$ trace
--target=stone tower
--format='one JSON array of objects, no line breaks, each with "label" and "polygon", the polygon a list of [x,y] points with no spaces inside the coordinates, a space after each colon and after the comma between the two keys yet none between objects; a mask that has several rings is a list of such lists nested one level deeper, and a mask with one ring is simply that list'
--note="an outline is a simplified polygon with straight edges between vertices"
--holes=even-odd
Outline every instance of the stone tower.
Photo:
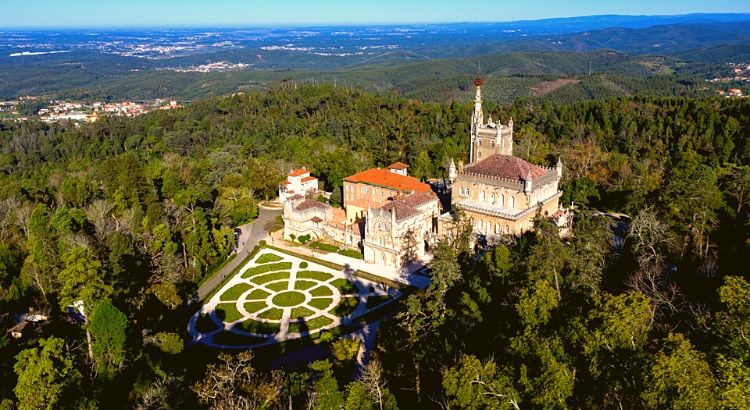
[{"label": "stone tower", "polygon": [[483,79],[477,78],[474,82],[476,89],[476,93],[472,117],[470,143],[470,164],[478,162],[492,155],[499,154],[513,156],[513,123],[511,118],[507,126],[499,123],[494,123],[491,116],[485,124],[483,112],[481,90],[483,83]]}]

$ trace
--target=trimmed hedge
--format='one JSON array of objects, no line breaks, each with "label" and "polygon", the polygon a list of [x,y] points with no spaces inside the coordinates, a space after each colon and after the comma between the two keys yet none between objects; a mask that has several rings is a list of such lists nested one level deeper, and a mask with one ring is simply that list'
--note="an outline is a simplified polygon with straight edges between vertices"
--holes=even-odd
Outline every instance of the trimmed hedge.
[{"label": "trimmed hedge", "polygon": [[246,283],[240,283],[228,289],[220,295],[220,301],[234,301],[238,300],[241,295],[253,287]]},{"label": "trimmed hedge", "polygon": [[349,249],[342,249],[337,252],[340,254],[351,258],[360,259],[364,259],[362,253],[359,251],[357,251]]},{"label": "trimmed hedge", "polygon": [[264,334],[269,334],[278,333],[280,330],[280,324],[272,322],[262,322],[250,319],[238,324],[236,327],[240,329],[251,333]]},{"label": "trimmed hedge", "polygon": [[311,279],[319,281],[326,281],[332,279],[333,275],[329,273],[316,271],[299,271],[296,277],[299,279]]},{"label": "trimmed hedge", "polygon": [[344,297],[334,309],[332,309],[332,313],[337,316],[342,317],[349,316],[356,309],[359,304],[358,298],[354,297]]},{"label": "trimmed hedge", "polygon": [[314,249],[319,250],[326,252],[330,252],[335,253],[339,251],[339,248],[336,246],[320,242],[314,242],[310,243],[309,247]]},{"label": "trimmed hedge", "polygon": [[256,284],[263,284],[277,280],[286,279],[290,279],[290,272],[275,272],[266,274],[252,278],[251,281]]},{"label": "trimmed hedge", "polygon": [[266,302],[262,301],[258,301],[254,302],[248,302],[243,305],[243,306],[248,313],[255,313],[263,309],[267,306]]},{"label": "trimmed hedge", "polygon": [[335,280],[330,283],[340,291],[342,295],[353,294],[358,294],[359,290],[355,284],[345,279],[341,278]]},{"label": "trimmed hedge", "polygon": [[272,291],[277,292],[288,290],[289,285],[289,281],[284,281],[280,282],[276,282],[272,283],[266,285],[267,288]]},{"label": "trimmed hedge", "polygon": [[313,297],[322,296],[332,296],[333,293],[329,287],[320,285],[322,286],[320,286],[315,288],[309,291],[309,292]]},{"label": "trimmed hedge", "polygon": [[311,331],[330,325],[334,321],[328,317],[322,316],[318,316],[308,321],[292,322],[289,323],[288,332],[291,333],[300,333],[304,328],[304,331]]},{"label": "trimmed hedge", "polygon": [[244,298],[247,300],[265,300],[269,295],[270,297],[270,293],[262,289],[256,289],[251,292]]},{"label": "trimmed hedge", "polygon": [[274,254],[266,253],[260,256],[255,262],[256,263],[260,264],[264,264],[272,262],[278,262],[283,260],[284,259]]},{"label": "trimmed hedge", "polygon": [[222,319],[222,321],[226,323],[230,323],[243,318],[244,316],[237,309],[235,303],[219,303],[215,310],[218,317]]},{"label": "trimmed hedge", "polygon": [[297,290],[304,290],[309,289],[317,285],[319,283],[317,282],[308,281],[302,280],[296,280],[294,284],[294,288]]},{"label": "trimmed hedge", "polygon": [[283,314],[283,310],[278,308],[271,308],[267,310],[258,315],[259,318],[271,320],[279,320],[281,319]]},{"label": "trimmed hedge", "polygon": [[315,312],[305,307],[297,307],[293,309],[292,309],[290,318],[291,320],[312,316]]},{"label": "trimmed hedge", "polygon": [[289,270],[293,267],[291,262],[281,262],[279,263],[275,263],[256,266],[248,269],[243,273],[242,278],[249,278],[253,276],[268,272]]},{"label": "trimmed hedge", "polygon": [[308,304],[308,305],[321,310],[325,310],[332,304],[333,300],[332,298],[313,298]]}]

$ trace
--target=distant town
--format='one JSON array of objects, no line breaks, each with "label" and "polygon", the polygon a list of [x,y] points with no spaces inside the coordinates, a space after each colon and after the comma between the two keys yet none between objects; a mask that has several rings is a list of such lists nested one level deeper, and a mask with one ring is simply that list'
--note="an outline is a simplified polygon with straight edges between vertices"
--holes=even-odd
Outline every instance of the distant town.
[{"label": "distant town", "polygon": [[718,94],[727,97],[744,97],[743,89],[739,87],[743,85],[742,83],[746,83],[745,86],[750,86],[750,64],[746,63],[728,63],[730,71],[728,75],[721,77],[715,77],[707,80],[708,82],[716,84],[723,84],[732,88],[717,90]]},{"label": "distant town", "polygon": [[159,99],[143,102],[124,101],[118,102],[91,102],[56,100],[46,100],[40,97],[26,96],[16,100],[0,101],[0,120],[24,121],[34,118],[49,123],[63,122],[67,121],[76,123],[93,122],[104,116],[136,117],[157,110],[168,110],[182,108],[182,104],[174,100],[165,100]]}]

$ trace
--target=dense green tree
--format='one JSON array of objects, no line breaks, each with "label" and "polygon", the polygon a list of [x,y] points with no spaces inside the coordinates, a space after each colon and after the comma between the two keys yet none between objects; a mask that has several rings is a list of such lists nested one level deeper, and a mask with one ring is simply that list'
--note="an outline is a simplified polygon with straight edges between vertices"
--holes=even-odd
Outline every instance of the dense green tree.
[{"label": "dense green tree", "polygon": [[97,366],[97,371],[105,378],[110,378],[125,364],[126,358],[126,331],[128,327],[128,322],[127,317],[108,300],[98,303],[91,313],[90,325],[90,329],[92,340],[91,348],[93,353],[93,358]]},{"label": "dense green tree", "polygon": [[62,339],[52,338],[39,340],[39,347],[27,349],[17,355],[14,370],[18,377],[18,381],[14,390],[18,401],[18,408],[23,410],[30,409],[54,409],[65,403],[60,401],[66,394],[71,394],[82,375],[75,369],[73,356],[68,352]]}]

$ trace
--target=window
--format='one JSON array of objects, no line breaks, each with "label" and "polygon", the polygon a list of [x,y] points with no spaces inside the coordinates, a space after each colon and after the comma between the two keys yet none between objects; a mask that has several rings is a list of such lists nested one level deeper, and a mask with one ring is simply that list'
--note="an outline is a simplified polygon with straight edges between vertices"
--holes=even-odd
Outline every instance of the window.
[{"label": "window", "polygon": [[486,202],[486,193],[487,192],[483,191],[481,193],[481,198],[482,202]]},{"label": "window", "polygon": [[482,146],[482,139],[480,139],[482,138],[478,139],[478,146]]},{"label": "window", "polygon": [[499,205],[502,207],[506,206],[505,205],[505,198],[503,194],[500,195],[500,200]]},{"label": "window", "polygon": [[481,156],[481,150],[478,150],[478,152],[477,157],[480,158],[481,158],[482,154]]},{"label": "window", "polygon": [[361,192],[366,194],[366,192],[367,194],[369,190],[368,187],[363,186],[361,189]]},{"label": "window", "polygon": [[495,204],[496,197],[494,193],[491,193],[490,200],[491,198],[491,203],[494,204]]},{"label": "window", "polygon": [[491,147],[494,148],[495,146],[495,141],[493,138],[491,141]]},{"label": "window", "polygon": [[509,207],[511,208],[515,208],[515,198],[511,196],[509,199]]},{"label": "window", "polygon": [[500,224],[496,224],[495,227],[494,233],[496,234],[500,234],[501,233],[500,231],[501,227],[500,229]]},{"label": "window", "polygon": [[508,234],[510,233],[510,229],[509,225],[505,225],[505,233]]}]

